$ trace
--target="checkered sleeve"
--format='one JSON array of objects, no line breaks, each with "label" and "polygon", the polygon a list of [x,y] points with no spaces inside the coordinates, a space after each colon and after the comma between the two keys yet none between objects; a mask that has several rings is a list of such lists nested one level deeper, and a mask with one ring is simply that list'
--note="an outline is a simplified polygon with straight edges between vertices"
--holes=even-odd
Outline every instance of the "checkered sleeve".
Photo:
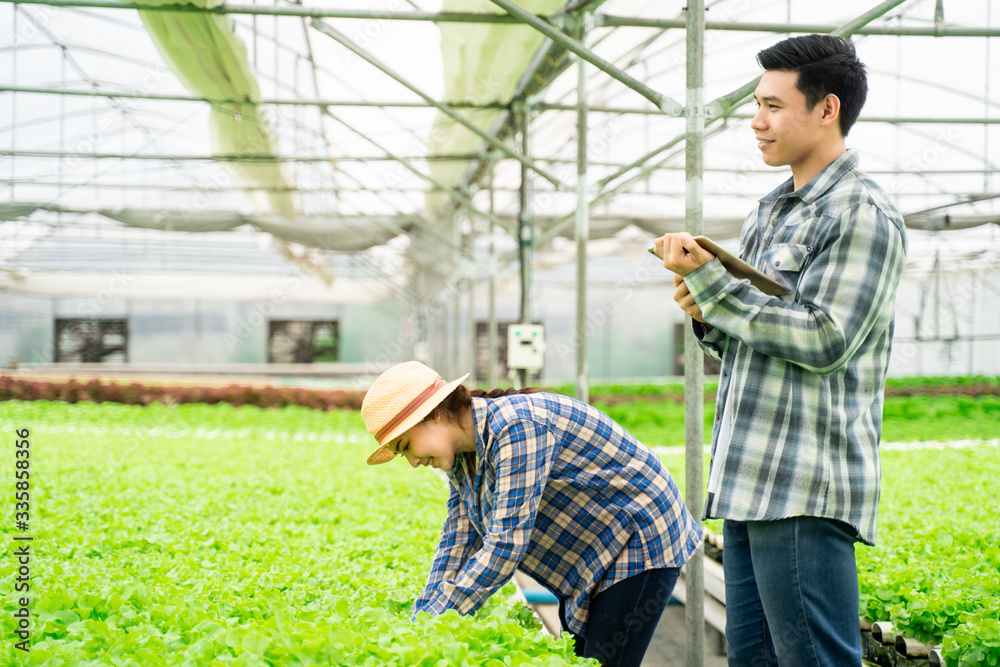
[{"label": "checkered sleeve", "polygon": [[436,611],[430,604],[437,594],[443,582],[454,579],[466,563],[470,554],[481,548],[481,542],[462,506],[459,494],[452,486],[447,506],[447,517],[442,530],[439,544],[424,591],[415,601],[413,607],[413,614],[422,611]]},{"label": "checkered sleeve", "polygon": [[464,614],[476,612],[490,596],[510,579],[527,551],[534,528],[540,502],[555,455],[556,438],[547,425],[527,419],[512,420],[502,437],[495,441],[492,451],[496,459],[496,488],[493,511],[480,548],[452,578],[440,580],[426,599],[422,599],[421,608],[436,614],[452,608]]},{"label": "checkered sleeve", "polygon": [[878,207],[870,203],[861,203],[847,209],[830,223],[822,244],[798,281],[798,297],[795,302],[771,297],[727,274],[718,262],[709,262],[684,278],[706,321],[759,352],[788,361],[818,374],[830,374],[843,367],[866,338],[885,303],[891,301],[905,264],[905,242],[899,229]]},{"label": "checkered sleeve", "polygon": [[721,361],[725,346],[727,335],[720,329],[716,327],[706,333],[705,327],[702,323],[692,319],[691,324],[698,343],[704,352],[714,359]]}]

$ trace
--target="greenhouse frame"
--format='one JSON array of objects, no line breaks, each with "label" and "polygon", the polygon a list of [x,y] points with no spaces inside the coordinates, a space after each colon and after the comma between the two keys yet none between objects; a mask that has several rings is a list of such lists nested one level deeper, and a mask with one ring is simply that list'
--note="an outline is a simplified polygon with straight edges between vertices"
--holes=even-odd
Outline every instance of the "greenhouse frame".
[{"label": "greenhouse frame", "polygon": [[[382,2],[168,0],[1,0],[0,105],[0,365],[42,373],[79,371],[94,363],[138,374],[296,375],[321,386],[364,388],[379,372],[400,361],[419,358],[450,377],[469,372],[481,384],[573,382],[576,397],[587,401],[593,378],[628,380],[684,375],[688,453],[702,451],[704,358],[673,300],[671,276],[646,250],[654,238],[674,230],[707,235],[733,250],[746,213],[788,174],[763,165],[749,129],[760,50],[791,34],[828,33],[851,39],[869,70],[869,98],[848,143],[902,211],[912,244],[896,306],[896,335],[890,375],[1000,375],[1000,197],[997,186],[1000,146],[1000,28],[996,3],[985,0],[846,0],[837,3],[731,0],[386,0]],[[546,364],[533,377],[507,368],[505,332],[510,324],[543,324]],[[688,645],[705,644],[701,556],[687,565]],[[687,505],[702,507],[702,456],[687,457]]]}]

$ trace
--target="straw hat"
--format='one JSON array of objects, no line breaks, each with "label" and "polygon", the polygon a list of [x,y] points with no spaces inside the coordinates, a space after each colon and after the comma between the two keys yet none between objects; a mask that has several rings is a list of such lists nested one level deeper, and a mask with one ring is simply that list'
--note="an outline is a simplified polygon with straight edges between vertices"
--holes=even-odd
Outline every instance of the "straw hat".
[{"label": "straw hat", "polygon": [[446,383],[436,372],[418,361],[409,361],[390,368],[379,376],[366,393],[361,410],[361,415],[366,427],[380,445],[366,460],[369,465],[385,463],[397,455],[385,445],[420,422],[456,388],[469,377],[468,373],[450,383]]}]

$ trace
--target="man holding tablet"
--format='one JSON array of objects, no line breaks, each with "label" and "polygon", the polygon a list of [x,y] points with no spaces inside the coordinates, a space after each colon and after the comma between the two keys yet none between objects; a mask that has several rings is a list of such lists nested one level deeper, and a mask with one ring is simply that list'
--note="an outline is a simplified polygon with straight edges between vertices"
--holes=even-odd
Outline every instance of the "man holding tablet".
[{"label": "man holding tablet", "polygon": [[861,657],[855,541],[874,545],[879,494],[882,400],[892,340],[894,296],[905,264],[906,238],[902,218],[885,192],[860,168],[856,149],[846,149],[844,140],[860,112],[867,93],[866,73],[850,42],[826,34],[789,38],[756,55],[765,71],[754,95],[758,109],[751,123],[765,164],[791,167],[791,178],[760,200],[741,228],[740,257],[787,288],[786,295],[773,296],[732,275],[688,233],[669,234],[656,240],[655,251],[676,275],[674,299],[689,316],[702,349],[722,362],[705,515],[724,519],[724,561],[729,665],[860,665]]}]

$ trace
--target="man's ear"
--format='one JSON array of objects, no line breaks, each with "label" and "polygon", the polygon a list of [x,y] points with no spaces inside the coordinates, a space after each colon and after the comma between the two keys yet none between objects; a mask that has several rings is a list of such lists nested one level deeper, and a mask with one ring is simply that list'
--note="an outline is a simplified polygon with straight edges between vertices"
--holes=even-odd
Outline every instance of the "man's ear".
[{"label": "man's ear", "polygon": [[833,123],[839,123],[839,118],[841,106],[841,102],[836,95],[831,93],[827,95],[820,103],[822,110],[820,120],[822,124],[827,125]]}]

